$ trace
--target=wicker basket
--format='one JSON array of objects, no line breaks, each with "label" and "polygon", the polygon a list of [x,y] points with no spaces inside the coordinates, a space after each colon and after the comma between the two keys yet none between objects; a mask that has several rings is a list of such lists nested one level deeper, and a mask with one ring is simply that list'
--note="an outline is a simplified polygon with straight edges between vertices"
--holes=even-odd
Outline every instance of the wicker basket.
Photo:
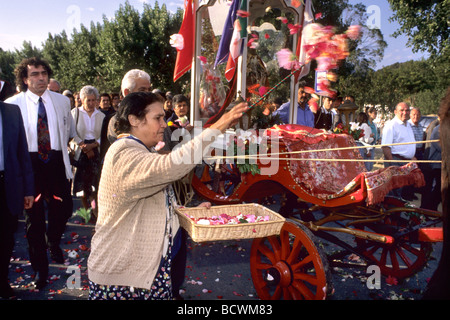
[{"label": "wicker basket", "polygon": [[[273,211],[261,205],[252,203],[252,204],[225,205],[221,206],[214,206],[209,209],[200,207],[188,208],[179,208],[175,210],[179,216],[180,225],[188,232],[193,241],[198,242],[224,240],[247,239],[260,238],[279,234],[282,227],[285,221],[285,218]],[[270,216],[269,221],[264,221],[253,223],[230,224],[222,225],[201,225],[197,224],[184,214],[187,214],[195,218],[218,216],[224,213],[231,216],[236,216],[240,214],[247,215],[253,214],[256,216]]]}]

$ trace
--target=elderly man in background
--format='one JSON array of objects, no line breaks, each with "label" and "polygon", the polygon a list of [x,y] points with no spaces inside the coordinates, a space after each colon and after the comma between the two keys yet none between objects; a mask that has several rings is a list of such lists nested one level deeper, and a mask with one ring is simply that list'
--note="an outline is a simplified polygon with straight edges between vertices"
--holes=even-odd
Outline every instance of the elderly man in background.
[{"label": "elderly man in background", "polygon": [[[410,124],[412,128],[415,138],[416,141],[424,141],[425,129],[420,123],[421,115],[421,111],[417,108],[412,108],[410,112],[410,118],[408,121]],[[424,144],[422,143],[420,144],[416,144],[416,150],[415,155],[416,159],[421,160],[423,160],[424,154]]]},{"label": "elderly man in background", "polygon": [[[123,97],[124,97],[133,92],[150,92],[152,88],[150,76],[147,72],[137,69],[132,69],[126,73],[122,80],[121,85],[121,92]],[[112,112],[105,116],[102,127],[101,131],[101,135],[100,156],[101,162],[103,162],[104,157],[111,144],[117,140],[117,135],[115,131],[114,126],[116,122],[116,113],[120,105],[117,105]]]},{"label": "elderly man in background", "polygon": [[[410,118],[408,121],[412,128],[415,138],[416,142],[425,140],[426,133],[425,132],[425,128],[420,124],[421,114],[420,110],[417,108],[411,108],[410,113]],[[413,200],[418,198],[414,194],[414,192],[418,192],[422,190],[417,190],[412,187],[405,187],[403,191],[402,197],[407,200]],[[424,156],[425,144],[421,143],[416,145],[415,159],[419,160],[425,160]],[[419,164],[419,168],[424,172],[424,168],[423,164]]]},{"label": "elderly man in background", "polygon": [[[385,162],[385,168],[394,165],[401,166],[407,164],[403,161],[416,159],[415,156],[416,149],[414,133],[410,123],[408,121],[410,117],[410,108],[408,104],[404,102],[400,102],[396,106],[394,111],[395,117],[385,124],[382,135],[382,145],[389,145],[382,148],[385,160],[399,160],[403,162]],[[392,191],[392,195],[399,197],[402,195],[401,188],[399,188]],[[392,145],[390,144],[407,143],[400,145]]]},{"label": "elderly man in background", "polygon": [[[121,89],[123,97],[125,97],[129,94],[133,92],[151,92],[152,88],[150,75],[146,72],[138,69],[134,69],[127,72],[122,80]],[[107,132],[107,138],[111,144],[112,143],[117,140],[117,135],[114,129],[114,127],[116,120],[115,114],[111,116],[106,118],[105,117]]]},{"label": "elderly man in background", "polygon": [[61,93],[61,84],[55,79],[50,79],[49,82],[48,86],[48,90],[58,93]]}]

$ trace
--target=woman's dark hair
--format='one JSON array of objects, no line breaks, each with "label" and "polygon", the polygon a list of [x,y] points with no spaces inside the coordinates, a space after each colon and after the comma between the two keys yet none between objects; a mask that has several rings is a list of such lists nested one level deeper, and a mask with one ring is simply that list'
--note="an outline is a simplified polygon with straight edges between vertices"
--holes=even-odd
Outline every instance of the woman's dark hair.
[{"label": "woman's dark hair", "polygon": [[28,66],[32,66],[36,67],[43,66],[46,71],[47,71],[49,79],[53,76],[53,72],[48,62],[40,58],[36,57],[32,57],[32,58],[23,59],[14,71],[15,76],[16,80],[16,84],[19,88],[20,91],[26,91],[29,87],[23,82],[23,78],[27,78],[28,76]]},{"label": "woman's dark hair", "polygon": [[185,96],[181,94],[178,94],[174,96],[172,100],[173,105],[177,105],[175,104],[182,102],[186,102],[186,103],[189,107],[189,99]]},{"label": "woman's dark hair", "polygon": [[135,92],[131,93],[124,98],[120,104],[119,108],[116,115],[117,120],[115,124],[114,128],[117,134],[125,133],[129,133],[131,129],[131,126],[127,116],[132,115],[139,119],[143,119],[148,111],[147,106],[156,102],[163,103],[162,98],[157,94],[152,93],[148,92]]},{"label": "woman's dark hair", "polygon": [[368,123],[368,115],[364,112],[360,112],[357,116],[356,120],[359,124],[364,123]]},{"label": "woman's dark hair", "polygon": [[373,106],[372,106],[367,109],[367,113],[370,113],[377,112],[377,109]]}]

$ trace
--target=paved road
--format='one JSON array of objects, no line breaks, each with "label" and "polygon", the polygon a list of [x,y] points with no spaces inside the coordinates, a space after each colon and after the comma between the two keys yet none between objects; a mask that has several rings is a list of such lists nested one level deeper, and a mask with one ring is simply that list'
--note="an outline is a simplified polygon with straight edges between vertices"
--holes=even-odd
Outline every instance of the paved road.
[{"label": "paved road", "polygon": [[[186,277],[181,294],[185,300],[258,300],[252,281],[250,273],[250,258],[251,240],[196,243],[189,240],[186,273]],[[16,293],[18,300],[86,300],[88,296],[88,285],[86,265],[89,253],[91,236],[95,226],[91,224],[83,224],[79,216],[73,216],[68,224],[62,242],[62,247],[65,251],[66,259],[66,264],[50,264],[50,285],[40,292],[33,289],[32,280],[32,270],[28,260],[27,244],[24,234],[24,221],[20,221],[18,231],[16,235],[16,244],[14,252],[14,259],[11,264],[10,279]],[[442,248],[441,244],[435,244],[430,260],[425,268],[414,276],[396,285],[387,283],[384,276],[381,280],[381,290],[369,290],[366,285],[367,274],[365,267],[345,268],[336,266],[332,268],[332,280],[335,291],[334,295],[330,296],[329,300],[414,299],[420,299],[422,292],[426,287],[427,281],[432,275],[437,266]],[[75,275],[74,270],[79,268],[81,277],[80,288],[68,288],[67,281],[71,276]],[[320,246],[329,253],[337,249],[335,245],[322,241]],[[79,208],[79,201],[75,198],[75,208]]]}]

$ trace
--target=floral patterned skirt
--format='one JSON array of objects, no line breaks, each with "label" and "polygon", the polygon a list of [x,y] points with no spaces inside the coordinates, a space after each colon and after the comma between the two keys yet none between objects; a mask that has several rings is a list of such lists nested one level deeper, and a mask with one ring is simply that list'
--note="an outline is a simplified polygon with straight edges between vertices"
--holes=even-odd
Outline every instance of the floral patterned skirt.
[{"label": "floral patterned skirt", "polygon": [[173,300],[171,277],[171,249],[169,246],[169,251],[166,257],[161,260],[160,266],[153,283],[151,289],[137,288],[128,286],[106,285],[99,285],[89,280],[89,300]]}]

